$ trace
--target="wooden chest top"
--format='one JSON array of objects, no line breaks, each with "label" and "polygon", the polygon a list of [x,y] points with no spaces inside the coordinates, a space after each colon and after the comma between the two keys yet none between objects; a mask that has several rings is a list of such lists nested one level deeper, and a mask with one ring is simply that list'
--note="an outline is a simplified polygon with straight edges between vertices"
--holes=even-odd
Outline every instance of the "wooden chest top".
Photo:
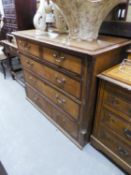
[{"label": "wooden chest top", "polygon": [[131,61],[128,61],[128,62],[127,66],[126,64],[124,65],[120,64],[109,69],[103,72],[102,75],[106,76],[107,77],[111,78],[115,80],[117,80],[122,83],[124,83],[130,86],[131,86]]},{"label": "wooden chest top", "polygon": [[116,49],[120,47],[125,46],[129,44],[131,44],[131,40],[123,38],[119,38],[110,36],[106,36],[102,35],[96,40],[90,42],[77,40],[70,40],[68,35],[66,34],[60,34],[57,32],[46,32],[38,30],[27,30],[23,31],[13,32],[13,34],[17,37],[22,37],[22,38],[38,42],[42,44],[44,44],[62,48],[63,49],[67,49],[71,51],[77,52],[90,55],[93,56],[106,52],[107,52],[111,50]]}]

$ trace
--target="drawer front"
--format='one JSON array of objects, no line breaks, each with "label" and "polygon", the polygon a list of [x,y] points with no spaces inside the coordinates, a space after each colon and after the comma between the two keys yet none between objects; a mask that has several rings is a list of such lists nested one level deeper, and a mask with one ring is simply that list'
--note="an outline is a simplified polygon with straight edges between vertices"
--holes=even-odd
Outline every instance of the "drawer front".
[{"label": "drawer front", "polygon": [[60,66],[58,67],[62,67],[68,70],[78,74],[81,74],[82,66],[82,60],[80,58],[70,55],[69,55],[65,53],[61,53],[60,51],[52,50],[54,49],[44,48],[43,51],[43,59],[44,59],[54,64]]},{"label": "drawer front", "polygon": [[70,114],[74,119],[78,119],[80,107],[79,105],[64,95],[48,85],[48,84],[38,79],[32,75],[25,71],[24,73],[26,82],[30,84],[33,87],[39,91],[45,96],[46,96],[50,99],[57,105],[66,112]]},{"label": "drawer front", "polygon": [[[130,100],[126,101],[126,99],[125,101],[126,95],[123,99],[121,95],[117,96],[116,94],[111,92],[108,90],[109,91],[105,91],[104,96],[104,104],[110,105],[109,106],[109,107],[114,109],[115,110],[127,115],[127,116],[131,118],[131,102]],[[127,97],[128,99],[128,96]]]},{"label": "drawer front", "polygon": [[51,118],[63,129],[71,135],[72,137],[77,138],[77,133],[78,131],[76,123],[73,122],[69,120],[67,116],[60,112],[52,106],[49,102],[39,95],[36,91],[29,87],[27,87],[27,94],[28,98],[32,101],[42,110]]},{"label": "drawer front", "polygon": [[130,59],[131,61],[131,53],[128,54],[128,59]]},{"label": "drawer front", "polygon": [[131,120],[128,122],[127,122],[114,114],[106,109],[103,109],[102,114],[102,122],[104,126],[108,127],[114,131],[118,134],[127,142],[131,145]]},{"label": "drawer front", "polygon": [[17,40],[17,42],[19,50],[23,52],[23,53],[27,53],[32,55],[35,56],[40,57],[40,53],[39,46],[36,44],[28,42],[29,41],[22,40],[18,39],[20,40]]},{"label": "drawer front", "polygon": [[99,134],[99,140],[105,145],[118,156],[122,159],[123,159],[123,161],[130,165],[131,165],[131,145],[130,147],[121,141],[120,138],[119,138],[115,136],[110,132],[106,129],[101,126],[101,128]]},{"label": "drawer front", "polygon": [[38,75],[49,81],[54,84],[58,87],[64,90],[70,94],[78,98],[80,98],[81,87],[80,82],[77,81],[72,79],[67,76],[52,69],[46,66],[32,60],[24,56],[21,56],[21,60],[22,64],[25,68],[30,70],[37,74]]}]

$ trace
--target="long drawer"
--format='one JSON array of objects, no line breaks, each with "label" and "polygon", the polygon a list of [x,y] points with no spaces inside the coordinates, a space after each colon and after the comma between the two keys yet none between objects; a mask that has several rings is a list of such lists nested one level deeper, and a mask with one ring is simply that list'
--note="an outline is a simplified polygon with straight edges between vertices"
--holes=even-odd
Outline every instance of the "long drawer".
[{"label": "long drawer", "polygon": [[127,121],[122,119],[120,116],[115,114],[108,110],[109,109],[104,108],[102,111],[101,118],[101,120],[104,126],[106,126],[106,127],[111,129],[115,132],[121,137],[125,140],[124,141],[131,145],[131,120],[127,122]]},{"label": "long drawer", "polygon": [[35,90],[32,88],[28,86],[26,87],[27,97],[33,102],[42,110],[52,119],[63,129],[72,136],[72,137],[77,138],[78,132],[78,128],[76,123],[70,120],[69,119],[66,115],[59,111],[43,97]]},{"label": "long drawer", "polygon": [[101,125],[98,135],[99,140],[112,151],[118,156],[121,158],[122,158],[123,161],[130,165],[131,165],[131,150],[129,146],[123,142],[122,141],[122,140],[107,129]]},{"label": "long drawer", "polygon": [[36,56],[40,58],[38,59],[43,59],[58,66],[62,68],[64,68],[70,71],[75,73],[80,74],[82,73],[82,59],[79,58],[79,57],[71,55],[68,54],[55,49],[54,49],[43,47],[37,44],[30,42],[31,41],[21,40],[20,39],[17,41],[19,49],[23,52],[24,50],[24,53],[31,54],[32,56]]},{"label": "long drawer", "polygon": [[77,81],[51,68],[46,66],[47,65],[42,65],[42,64],[35,61],[22,55],[21,56],[21,60],[22,64],[24,67],[25,68],[34,72],[34,73],[47,80],[54,84],[58,87],[64,90],[70,94],[78,98],[80,98],[81,94],[81,86],[80,82]]},{"label": "long drawer", "polygon": [[61,93],[57,90],[56,90],[48,85],[48,84],[43,81],[42,81],[29,73],[30,72],[24,71],[25,78],[26,82],[39,91],[45,96],[46,96],[57,105],[66,112],[70,114],[74,119],[78,119],[79,115],[80,107],[80,105],[79,105],[75,102],[70,99]]}]

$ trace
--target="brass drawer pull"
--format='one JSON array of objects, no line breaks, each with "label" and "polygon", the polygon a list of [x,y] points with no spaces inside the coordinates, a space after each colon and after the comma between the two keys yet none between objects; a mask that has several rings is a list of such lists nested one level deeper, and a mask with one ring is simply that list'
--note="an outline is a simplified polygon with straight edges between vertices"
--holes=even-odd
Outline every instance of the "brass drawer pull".
[{"label": "brass drawer pull", "polygon": [[37,80],[35,79],[31,76],[30,75],[28,79],[29,81],[28,82],[34,85],[37,85]]},{"label": "brass drawer pull", "polygon": [[64,85],[66,81],[65,78],[59,79],[57,75],[55,78],[55,79],[58,84],[63,86]]},{"label": "brass drawer pull", "polygon": [[54,57],[56,62],[60,64],[61,63],[65,60],[65,57],[63,56],[59,56],[59,54],[55,53],[54,52],[53,57]]},{"label": "brass drawer pull", "polygon": [[36,102],[37,101],[39,101],[39,97],[37,96],[36,96],[32,99]]},{"label": "brass drawer pull", "polygon": [[30,50],[31,49],[31,45],[29,44],[28,43],[25,47],[26,50]]},{"label": "brass drawer pull", "polygon": [[129,155],[128,151],[123,148],[120,146],[118,146],[118,151],[121,156],[128,156]]},{"label": "brass drawer pull", "polygon": [[127,138],[131,139],[131,130],[130,130],[126,128],[125,130],[124,128],[124,133]]},{"label": "brass drawer pull", "polygon": [[24,49],[27,50],[28,50],[32,47],[31,46],[28,42],[19,41],[20,46]]},{"label": "brass drawer pull", "polygon": [[29,76],[29,80],[33,80],[33,77],[31,76]]},{"label": "brass drawer pull", "polygon": [[29,61],[30,60],[26,60],[26,62],[30,67],[34,66],[34,63]]},{"label": "brass drawer pull", "polygon": [[66,103],[66,100],[61,98],[60,97],[57,93],[56,95],[57,103],[60,105],[62,105]]}]

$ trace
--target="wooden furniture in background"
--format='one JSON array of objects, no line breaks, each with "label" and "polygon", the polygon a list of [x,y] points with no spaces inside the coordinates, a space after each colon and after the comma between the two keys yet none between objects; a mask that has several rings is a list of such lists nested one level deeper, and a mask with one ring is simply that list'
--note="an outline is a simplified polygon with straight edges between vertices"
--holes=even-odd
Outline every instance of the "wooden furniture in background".
[{"label": "wooden furniture in background", "polygon": [[16,42],[12,42],[14,41],[10,42],[9,40],[1,40],[0,43],[4,48],[3,51],[4,52],[6,56],[6,60],[8,60],[8,64],[7,62],[9,70],[13,79],[18,80],[16,81],[20,82],[20,84],[24,86],[24,82],[22,69],[20,61],[18,52],[18,48]]},{"label": "wooden furniture in background", "polygon": [[123,65],[125,66],[121,66],[119,65],[114,67],[104,72],[100,75],[99,74],[100,84],[97,105],[96,116],[93,134],[92,134],[91,138],[91,142],[93,146],[104,153],[109,157],[117,164],[127,172],[131,175],[131,65],[127,64]]},{"label": "wooden furniture in background", "polygon": [[[27,1],[21,0],[2,0],[4,11],[4,25],[1,31],[1,39],[8,39],[8,37],[7,35],[14,31],[30,29],[34,28],[33,25],[33,18],[36,11],[36,1],[34,0],[25,0]],[[22,68],[12,68],[17,66],[13,65],[18,61],[15,60],[20,60],[16,58],[18,57],[16,45],[12,44],[6,40],[3,41],[3,43],[5,54],[9,57],[11,70],[11,74],[14,79],[20,80],[20,84],[21,82],[23,86],[24,85],[22,76],[22,72],[21,71],[21,75],[16,74],[16,70],[20,70]],[[19,67],[21,67],[20,64]]]},{"label": "wooden furniture in background", "polygon": [[96,75],[102,71],[116,64],[122,60],[125,56],[126,48],[131,41],[125,39],[110,37],[101,36],[98,41],[91,42],[73,41],[69,41],[68,35],[63,35],[55,33],[41,32],[34,30],[28,30],[30,31],[16,32],[13,34],[16,36],[18,47],[20,52],[20,56],[21,60],[24,70],[25,79],[26,83],[26,91],[28,100],[32,103],[51,121],[59,128],[80,147],[84,146],[89,140],[89,137],[92,129],[93,115],[94,110],[97,86],[96,81]]},{"label": "wooden furniture in background", "polygon": [[114,8],[105,21],[103,22],[101,26],[100,31],[99,33],[102,34],[112,35],[116,36],[123,37],[131,38],[131,19],[130,21],[128,16],[127,18],[127,13],[129,17],[129,15],[128,12],[130,3],[129,0],[123,0],[121,4]]},{"label": "wooden furniture in background", "polygon": [[36,1],[34,0],[28,0],[24,1],[20,0],[2,0],[3,4],[4,12],[4,26],[2,30],[5,34],[6,36],[6,33],[11,33],[13,31],[24,30],[28,29],[32,29],[33,27],[33,17],[36,11]]},{"label": "wooden furniture in background", "polygon": [[8,58],[6,56],[3,51],[3,47],[0,47],[0,64],[2,69],[3,75],[4,73],[4,78],[6,78],[6,71],[5,62],[7,62]]}]

